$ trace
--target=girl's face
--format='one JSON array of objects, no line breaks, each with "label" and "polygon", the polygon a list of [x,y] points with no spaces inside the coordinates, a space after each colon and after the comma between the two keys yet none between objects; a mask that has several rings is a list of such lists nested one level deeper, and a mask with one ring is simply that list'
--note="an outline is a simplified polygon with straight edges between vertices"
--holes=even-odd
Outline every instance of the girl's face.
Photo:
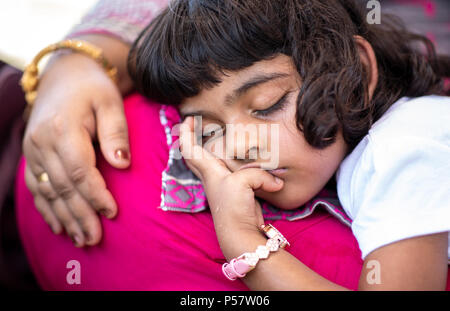
[{"label": "girl's face", "polygon": [[[332,177],[347,153],[347,146],[343,139],[341,131],[338,132],[335,143],[322,150],[315,149],[307,143],[302,132],[297,129],[295,117],[296,113],[296,100],[301,80],[290,58],[285,55],[279,55],[270,60],[259,62],[243,70],[236,72],[228,72],[221,78],[223,82],[210,89],[204,89],[197,96],[185,99],[179,107],[182,116],[193,115],[202,117],[202,127],[205,133],[218,128],[224,129],[223,135],[218,133],[203,138],[203,144],[206,149],[223,159],[229,169],[233,172],[244,166],[255,166],[270,167],[271,173],[284,180],[284,187],[274,194],[258,190],[254,194],[282,209],[293,209],[302,205],[314,197]],[[235,157],[225,157],[219,150],[226,150],[235,154]],[[239,136],[239,126],[249,131]],[[238,135],[231,136],[230,126],[234,127]],[[254,129],[258,130],[257,136],[249,133]],[[236,156],[245,154],[245,158]]]}]

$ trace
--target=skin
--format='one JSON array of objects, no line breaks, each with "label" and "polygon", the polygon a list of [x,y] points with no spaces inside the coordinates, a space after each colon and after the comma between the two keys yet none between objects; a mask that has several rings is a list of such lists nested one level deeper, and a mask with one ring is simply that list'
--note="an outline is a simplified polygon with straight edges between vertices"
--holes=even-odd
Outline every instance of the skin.
[{"label": "skin", "polygon": [[[295,126],[296,100],[299,93],[300,78],[290,58],[285,55],[280,55],[271,60],[259,62],[252,66],[236,73],[229,73],[225,76],[221,77],[222,81],[217,87],[203,91],[197,96],[184,100],[180,108],[181,116],[198,115],[197,110],[202,112],[202,125],[217,128],[229,124],[247,126],[252,125],[256,128],[260,125],[267,125],[269,129],[274,124],[279,126],[279,137],[268,137],[267,142],[253,141],[246,141],[247,149],[250,145],[258,147],[259,154],[273,146],[273,138],[278,146],[278,168],[285,168],[286,172],[280,177],[284,182],[284,187],[279,191],[272,193],[257,191],[258,196],[284,209],[293,209],[304,204],[320,191],[334,174],[347,152],[347,147],[340,132],[335,143],[326,149],[319,150],[308,145],[302,133]],[[227,95],[247,82],[261,76],[270,76],[275,77],[268,81],[255,85],[240,96],[230,105],[225,104]],[[251,160],[247,159],[223,159],[229,169],[233,172],[239,170],[244,165],[268,163],[268,160],[255,159]],[[226,139],[218,139],[219,134],[207,139],[205,147],[214,153],[219,144],[225,143]],[[281,108],[268,114],[259,112],[270,108],[287,93],[289,94]],[[240,141],[230,148],[237,149]],[[238,151],[234,150],[235,156]]]},{"label": "skin", "polygon": [[[25,171],[25,179],[27,186],[33,195],[36,207],[55,234],[60,234],[64,231],[69,235],[76,246],[95,245],[101,241],[102,231],[98,213],[112,219],[117,212],[117,206],[102,177],[95,165],[95,154],[93,142],[98,142],[104,157],[114,168],[125,169],[130,165],[129,145],[126,118],[124,114],[122,97],[132,89],[132,82],[126,70],[126,61],[130,46],[117,39],[102,35],[88,35],[77,38],[93,43],[103,50],[107,59],[118,68],[118,86],[113,83],[98,64],[88,57],[78,53],[63,53],[53,57],[41,76],[37,98],[24,135],[23,150],[27,163]],[[45,171],[49,176],[49,182],[38,182],[38,176]]]},{"label": "skin", "polygon": [[[131,82],[125,71],[125,62],[129,47],[118,40],[105,36],[90,36],[82,38],[99,46],[108,53],[107,57],[119,70],[119,87],[115,86],[96,63],[82,55],[69,53],[55,57],[42,76],[35,107],[28,124],[23,144],[27,164],[26,171],[26,182],[35,199],[36,206],[56,234],[64,230],[72,237],[76,246],[95,245],[101,240],[101,232],[98,211],[111,218],[117,213],[117,207],[95,165],[93,141],[98,141],[104,156],[111,165],[117,168],[126,168],[130,165],[131,157],[115,157],[117,149],[129,154],[127,128],[121,96],[131,90]],[[335,153],[316,152],[303,143],[301,135],[292,123],[292,104],[274,119],[257,121],[263,123],[278,123],[280,127],[280,144],[287,148],[294,148],[298,153],[290,150],[289,154],[312,164],[305,166],[281,155],[279,165],[288,168],[288,173],[279,181],[272,175],[261,169],[244,167],[243,160],[232,160],[222,161],[214,156],[214,145],[199,150],[205,155],[202,161],[194,159],[187,160],[188,165],[203,181],[210,205],[217,236],[225,257],[229,260],[266,242],[257,227],[263,223],[260,207],[254,199],[256,194],[287,209],[305,201],[331,177],[346,150],[338,134]],[[365,260],[360,282],[359,290],[390,290],[394,289],[437,290],[445,288],[447,271],[447,232],[400,241],[384,246],[370,253]],[[261,262],[257,267],[243,279],[251,290],[336,290],[345,289],[322,278],[284,250],[280,250]],[[233,107],[239,118],[226,113],[215,121],[253,123],[251,115],[245,113],[241,105],[254,105],[253,109],[264,109],[278,99],[265,95],[260,95],[252,90]],[[376,59],[370,44],[361,38],[355,37],[369,80],[369,97],[373,94],[378,78]],[[182,151],[185,156],[188,149],[199,149],[192,139],[193,124],[191,118],[186,118],[181,137]],[[368,262],[376,259],[381,265],[381,284],[370,284],[366,281],[370,271]],[[288,82],[273,82],[271,87],[278,96],[282,90],[295,89],[301,81],[292,75]],[[50,182],[38,183],[36,177],[45,170],[50,176]],[[289,62],[274,59],[279,69],[289,70]],[[220,93],[210,93],[211,98],[207,102],[217,103]],[[313,175],[322,162],[328,166],[317,175]],[[292,190],[295,185],[302,185],[306,188],[296,194]],[[310,184],[294,178],[297,174],[309,180]],[[203,101],[191,101],[193,105],[200,105]],[[190,108],[187,101],[184,109]],[[295,146],[288,144],[295,141]]]},{"label": "skin", "polygon": [[[281,181],[263,169],[254,167],[248,168],[248,163],[241,159],[220,159],[215,152],[213,143],[205,148],[195,143],[194,120],[190,116],[186,118],[181,128],[181,150],[188,166],[202,180],[210,207],[219,244],[228,261],[265,244],[266,239],[258,230],[259,226],[264,223],[260,207],[254,196],[263,197],[284,208],[290,208],[291,204],[298,206],[317,192],[333,174],[345,154],[346,147],[342,139],[337,139],[334,144],[318,153],[304,144],[300,132],[293,132],[293,118],[295,110],[287,106],[286,110],[272,114],[271,119],[262,121],[280,123],[280,149],[285,155],[280,156],[280,166],[287,167],[288,171]],[[287,57],[280,55],[269,61],[260,62],[240,72],[227,74],[219,85],[183,102],[181,112],[185,115],[195,115],[200,111],[207,112],[207,119],[220,123],[239,122],[262,122],[254,116],[255,109],[266,109],[272,105],[274,101],[271,96],[295,88],[299,81]],[[448,234],[445,232],[402,240],[379,248],[370,253],[365,259],[358,290],[444,290],[446,285]],[[304,265],[293,256],[284,250],[279,250],[261,262],[242,279],[251,290],[348,290],[327,280]],[[269,82],[249,90],[230,106],[224,106],[224,99],[240,84],[254,76],[268,71],[289,73],[285,81]],[[372,96],[378,79],[376,58],[371,46],[367,41],[360,37],[355,37],[362,63],[367,69],[369,85],[369,96]],[[379,281],[371,282],[374,260],[378,265],[380,274]],[[249,148],[253,144],[249,141],[245,148]],[[282,206],[286,199],[290,204]],[[307,165],[302,165],[303,161],[309,161]]]}]

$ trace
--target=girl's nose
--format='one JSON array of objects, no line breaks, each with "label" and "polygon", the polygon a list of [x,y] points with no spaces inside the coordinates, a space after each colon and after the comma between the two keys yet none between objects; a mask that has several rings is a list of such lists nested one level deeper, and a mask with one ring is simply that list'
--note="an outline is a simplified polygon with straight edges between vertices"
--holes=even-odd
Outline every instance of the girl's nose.
[{"label": "girl's nose", "polygon": [[205,148],[219,158],[223,160],[231,171],[235,171],[245,164],[254,163],[258,163],[263,157],[263,153],[266,149],[268,139],[264,136],[266,133],[260,130],[256,124],[239,123],[237,124],[227,125],[224,132],[207,141]]}]

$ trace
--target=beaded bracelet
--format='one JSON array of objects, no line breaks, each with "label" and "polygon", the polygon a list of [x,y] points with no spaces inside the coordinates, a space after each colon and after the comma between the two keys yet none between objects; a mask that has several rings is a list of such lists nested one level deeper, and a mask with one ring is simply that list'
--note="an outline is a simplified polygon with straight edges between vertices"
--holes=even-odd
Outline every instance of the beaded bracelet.
[{"label": "beaded bracelet", "polygon": [[222,271],[228,279],[233,281],[239,278],[245,277],[247,273],[254,269],[260,259],[265,259],[269,257],[270,252],[275,252],[282,248],[289,245],[289,243],[286,239],[276,228],[269,224],[270,225],[264,225],[260,228],[266,235],[269,239],[267,241],[265,245],[261,245],[256,248],[255,252],[251,253],[245,253],[236,258],[233,259],[228,263],[223,264]]}]

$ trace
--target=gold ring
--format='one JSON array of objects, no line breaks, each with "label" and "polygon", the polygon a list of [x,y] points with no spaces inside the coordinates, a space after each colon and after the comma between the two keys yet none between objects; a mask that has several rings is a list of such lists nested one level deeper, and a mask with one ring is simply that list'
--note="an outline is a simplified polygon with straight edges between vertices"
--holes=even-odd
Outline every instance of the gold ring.
[{"label": "gold ring", "polygon": [[49,181],[49,177],[47,173],[45,172],[41,173],[38,177],[38,181],[41,182],[45,182]]}]

